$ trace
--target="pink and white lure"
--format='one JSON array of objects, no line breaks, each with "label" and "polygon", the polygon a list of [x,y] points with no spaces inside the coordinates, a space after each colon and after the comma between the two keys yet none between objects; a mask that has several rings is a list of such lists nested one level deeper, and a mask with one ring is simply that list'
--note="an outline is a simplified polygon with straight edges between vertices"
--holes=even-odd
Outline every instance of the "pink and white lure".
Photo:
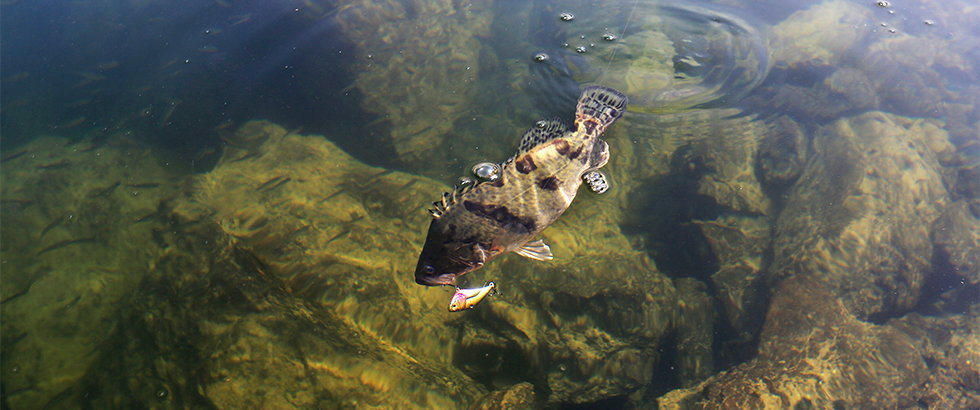
[{"label": "pink and white lure", "polygon": [[449,312],[456,312],[471,308],[472,308],[487,296],[492,293],[496,293],[496,288],[494,282],[488,282],[487,285],[479,288],[465,289],[456,288],[456,292],[452,298],[449,307]]}]

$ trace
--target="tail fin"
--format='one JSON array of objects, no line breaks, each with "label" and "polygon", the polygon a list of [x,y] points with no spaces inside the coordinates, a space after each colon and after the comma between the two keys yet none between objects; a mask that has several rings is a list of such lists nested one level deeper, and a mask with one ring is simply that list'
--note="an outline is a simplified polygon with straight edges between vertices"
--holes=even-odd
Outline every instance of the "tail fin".
[{"label": "tail fin", "polygon": [[626,111],[627,97],[619,91],[603,86],[589,86],[584,89],[578,101],[575,124],[577,130],[583,130],[591,135],[599,135]]}]

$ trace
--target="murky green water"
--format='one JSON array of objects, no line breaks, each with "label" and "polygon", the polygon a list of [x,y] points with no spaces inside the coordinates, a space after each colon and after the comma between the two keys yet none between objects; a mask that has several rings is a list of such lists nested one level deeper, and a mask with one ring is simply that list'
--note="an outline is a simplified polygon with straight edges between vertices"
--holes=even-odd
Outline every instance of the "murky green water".
[{"label": "murky green water", "polygon": [[[594,409],[824,408],[978,408],[980,269],[980,87],[980,9],[967,2],[660,2],[330,1],[284,2],[215,0],[176,4],[157,2],[2,3],[0,66],[0,321],[0,399],[3,408],[582,408]],[[611,190],[600,195],[582,187],[570,209],[540,235],[555,255],[550,262],[507,255],[459,278],[457,285],[471,289],[493,280],[499,291],[463,313],[447,312],[453,289],[418,285],[412,275],[432,216],[425,210],[480,162],[501,163],[515,153],[521,135],[542,118],[574,119],[575,103],[584,85],[612,86],[629,97],[628,112],[605,133],[611,160],[601,171]]]}]

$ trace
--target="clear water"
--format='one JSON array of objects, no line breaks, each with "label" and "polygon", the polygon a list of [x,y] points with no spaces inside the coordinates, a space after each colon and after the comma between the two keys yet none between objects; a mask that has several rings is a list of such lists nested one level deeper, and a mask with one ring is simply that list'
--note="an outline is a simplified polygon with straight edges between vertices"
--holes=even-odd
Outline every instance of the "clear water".
[{"label": "clear water", "polygon": [[[966,1],[568,1],[147,1],[3,2],[0,6],[0,201],[0,382],[3,408],[706,408],[717,406],[787,408],[977,408],[980,209],[980,8]],[[567,212],[542,234],[556,260],[542,263],[510,254],[460,278],[465,289],[493,280],[500,292],[463,313],[447,312],[452,291],[418,285],[411,276],[431,218],[425,209],[481,162],[501,163],[514,153],[522,133],[543,117],[572,121],[581,87],[597,84],[615,88],[630,97],[629,112],[606,132],[612,159],[602,171],[611,189],[600,196],[583,188]]]}]

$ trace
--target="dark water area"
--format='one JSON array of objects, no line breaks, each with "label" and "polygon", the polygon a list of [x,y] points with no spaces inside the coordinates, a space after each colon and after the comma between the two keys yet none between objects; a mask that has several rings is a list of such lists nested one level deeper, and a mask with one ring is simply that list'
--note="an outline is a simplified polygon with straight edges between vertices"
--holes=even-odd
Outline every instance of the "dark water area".
[{"label": "dark water area", "polygon": [[215,2],[107,3],[17,2],[5,7],[6,20],[14,23],[5,25],[3,72],[27,77],[5,85],[4,100],[16,107],[5,111],[2,131],[10,148],[26,142],[39,133],[83,119],[70,133],[125,127],[141,131],[143,138],[186,158],[221,144],[213,129],[229,122],[239,123],[252,118],[265,118],[292,128],[304,128],[313,134],[343,128],[351,134],[342,146],[370,162],[383,163],[376,151],[365,149],[356,141],[366,139],[360,126],[374,118],[360,109],[357,92],[345,89],[353,78],[348,68],[355,57],[351,44],[338,33],[337,23],[330,19],[331,8],[318,9],[316,16],[285,4],[262,2],[219,3]]},{"label": "dark water area", "polygon": [[[457,409],[980,408],[980,8],[968,1],[683,1],[181,0],[2,1],[0,7],[0,397],[1,408],[452,408]],[[515,235],[513,223],[487,244],[472,236],[443,241],[426,229],[455,208],[494,220],[540,221],[549,216],[549,189],[585,179],[566,212],[538,236],[555,259],[542,260],[540,247],[488,261]],[[574,157],[545,143],[571,140],[585,129],[577,105],[585,86],[610,87],[628,98],[627,112],[599,136],[608,144],[609,163],[563,179]],[[444,261],[478,267],[448,286],[424,286],[412,275],[424,243],[452,248]],[[548,128],[554,118],[570,127],[515,155],[524,133]],[[470,300],[474,308],[447,312],[454,289],[472,293],[493,281],[496,290]],[[497,196],[477,197],[471,192],[490,185],[505,189]],[[505,176],[496,181],[475,171],[478,163]]]}]

